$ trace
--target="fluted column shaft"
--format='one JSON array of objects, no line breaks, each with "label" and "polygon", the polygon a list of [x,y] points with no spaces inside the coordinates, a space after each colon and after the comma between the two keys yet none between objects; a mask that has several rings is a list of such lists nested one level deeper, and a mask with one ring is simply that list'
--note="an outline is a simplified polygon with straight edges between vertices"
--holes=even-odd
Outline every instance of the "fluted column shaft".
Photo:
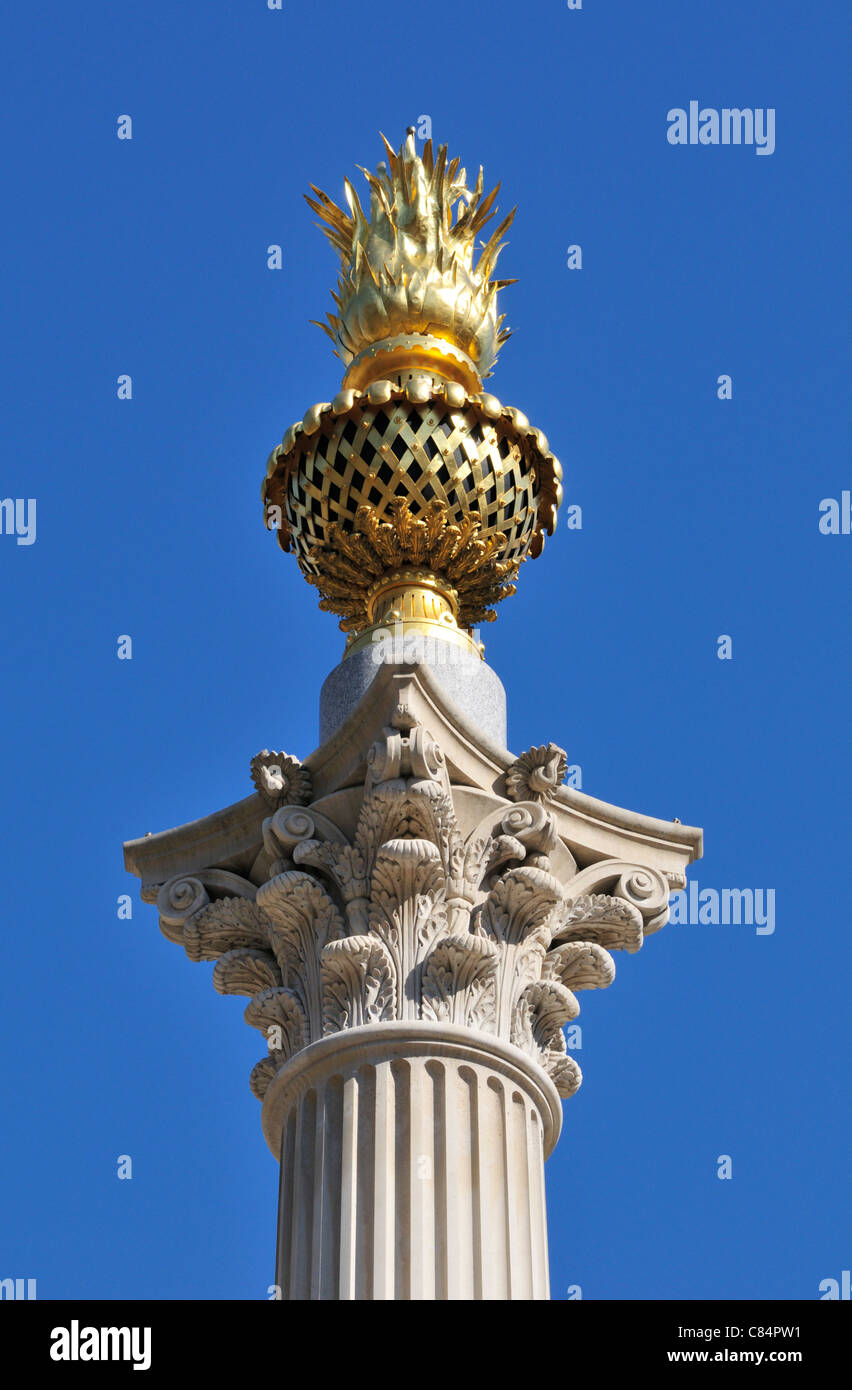
[{"label": "fluted column shaft", "polygon": [[358,1028],[319,1041],[294,1058],[272,1083],[264,1104],[264,1124],[271,1146],[278,1140],[281,1164],[277,1277],[283,1299],[408,1300],[548,1299],[549,1295],[543,1160],[556,1141],[562,1111],[553,1083],[519,1050],[477,1031],[453,1026],[390,1023]]}]

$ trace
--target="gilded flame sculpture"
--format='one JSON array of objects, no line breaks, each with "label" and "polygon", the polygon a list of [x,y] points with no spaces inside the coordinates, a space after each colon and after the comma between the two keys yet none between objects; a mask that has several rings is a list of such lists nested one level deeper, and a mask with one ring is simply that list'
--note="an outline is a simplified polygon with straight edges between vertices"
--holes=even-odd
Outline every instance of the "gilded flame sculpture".
[{"label": "gilded flame sculpture", "polygon": [[552,534],[561,497],[561,469],[542,434],[520,413],[481,388],[508,333],[497,310],[497,293],[513,281],[491,279],[514,210],[499,223],[474,264],[476,237],[492,219],[499,186],[484,197],[482,169],[471,191],[457,158],[448,163],[446,145],[434,155],[430,140],[418,156],[412,129],[398,153],[383,138],[389,162],[365,174],[371,194],[367,217],[349,180],[344,180],[348,214],[315,187],[308,201],[342,260],[333,313],[323,325],[346,368],[342,389],[332,402],[313,405],[270,455],[262,492],[267,528],[276,530],[281,548],[294,551],[305,578],[320,591],[320,608],[336,613],[348,638],[347,653],[368,645],[379,628],[396,623],[482,653],[470,629],[495,617],[494,605],[514,592],[518,565],[542,552],[545,534]]}]

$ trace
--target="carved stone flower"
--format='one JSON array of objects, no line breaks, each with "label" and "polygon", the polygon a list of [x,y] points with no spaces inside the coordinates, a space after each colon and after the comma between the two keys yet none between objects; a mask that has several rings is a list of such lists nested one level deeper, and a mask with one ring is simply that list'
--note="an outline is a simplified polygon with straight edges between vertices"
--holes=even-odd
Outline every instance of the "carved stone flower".
[{"label": "carved stone flower", "polygon": [[264,749],[251,759],[251,775],[255,786],[263,798],[272,806],[287,805],[305,805],[311,800],[312,789],[310,772],[302,766],[298,759],[284,753]]},{"label": "carved stone flower", "polygon": [[531,748],[519,756],[506,772],[506,794],[513,801],[546,801],[563,782],[567,768],[567,754],[564,750],[552,743]]}]

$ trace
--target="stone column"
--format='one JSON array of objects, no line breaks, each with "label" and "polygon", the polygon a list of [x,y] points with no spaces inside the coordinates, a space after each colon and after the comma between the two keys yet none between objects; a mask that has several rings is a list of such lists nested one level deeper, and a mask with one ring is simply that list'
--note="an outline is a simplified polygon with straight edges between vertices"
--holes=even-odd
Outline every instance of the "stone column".
[{"label": "stone column", "polygon": [[547,1299],[549,1295],[543,1162],[558,1138],[562,1110],[554,1084],[517,1048],[463,1027],[424,1023],[387,1023],[363,1027],[318,1041],[285,1066],[268,1089],[264,1104],[264,1126],[270,1146],[279,1149],[281,1165],[277,1278],[284,1299],[434,1300]]}]

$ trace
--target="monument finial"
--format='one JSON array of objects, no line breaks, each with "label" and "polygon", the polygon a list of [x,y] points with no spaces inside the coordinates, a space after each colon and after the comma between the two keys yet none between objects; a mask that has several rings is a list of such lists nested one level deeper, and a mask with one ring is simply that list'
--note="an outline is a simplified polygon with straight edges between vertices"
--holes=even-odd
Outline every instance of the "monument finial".
[{"label": "monument finial", "polygon": [[507,333],[497,312],[497,292],[512,281],[492,278],[514,210],[501,220],[475,259],[477,237],[494,217],[499,185],[486,195],[481,167],[472,190],[459,160],[427,140],[419,156],[411,126],[398,152],[382,137],[387,157],[374,175],[363,169],[371,194],[368,214],[348,178],[344,182],[347,213],[314,185],[307,201],[342,260],[335,305],[324,327],[346,367],[342,389],[331,403],[319,403],[289,429],[269,459],[263,490],[267,528],[276,530],[281,548],[295,551],[304,577],[320,591],[322,608],[335,612],[349,638],[348,653],[369,643],[384,627],[402,627],[480,652],[471,628],[495,617],[494,605],[512,593],[519,563],[542,552],[545,534],[552,534],[561,495],[561,469],[542,434],[521,414],[481,389]]},{"label": "monument finial", "polygon": [[548,741],[515,756],[506,749],[505,691],[481,656],[475,628],[508,593],[521,561],[538,553],[554,525],[562,475],[542,433],[480,386],[501,337],[492,271],[500,227],[474,267],[474,236],[492,214],[480,174],[472,191],[444,148],[418,157],[411,129],[404,144],[372,177],[369,218],[347,183],[348,214],[317,191],[314,205],[344,261],[332,334],[348,364],[344,389],[291,426],[269,460],[263,491],[266,519],[349,635],[349,648],[321,689],[319,745],[307,759],[265,748],[250,761],[254,794],[211,816],[125,846],[126,863],[143,881],[143,899],[158,903],[161,931],[194,961],[215,961],[214,988],[249,999],[244,1016],[267,1046],[250,1076],[268,1144],[281,1164],[275,1295],[286,1300],[524,1300],[549,1297],[544,1162],[559,1134],[561,1106],[582,1081],[575,1048],[561,1030],[579,1014],[578,992],[609,987],[616,973],[611,951],[634,952],[667,921],[670,894],[684,887],[686,865],[701,852],[701,831],[612,806],[565,785],[568,751]]}]

